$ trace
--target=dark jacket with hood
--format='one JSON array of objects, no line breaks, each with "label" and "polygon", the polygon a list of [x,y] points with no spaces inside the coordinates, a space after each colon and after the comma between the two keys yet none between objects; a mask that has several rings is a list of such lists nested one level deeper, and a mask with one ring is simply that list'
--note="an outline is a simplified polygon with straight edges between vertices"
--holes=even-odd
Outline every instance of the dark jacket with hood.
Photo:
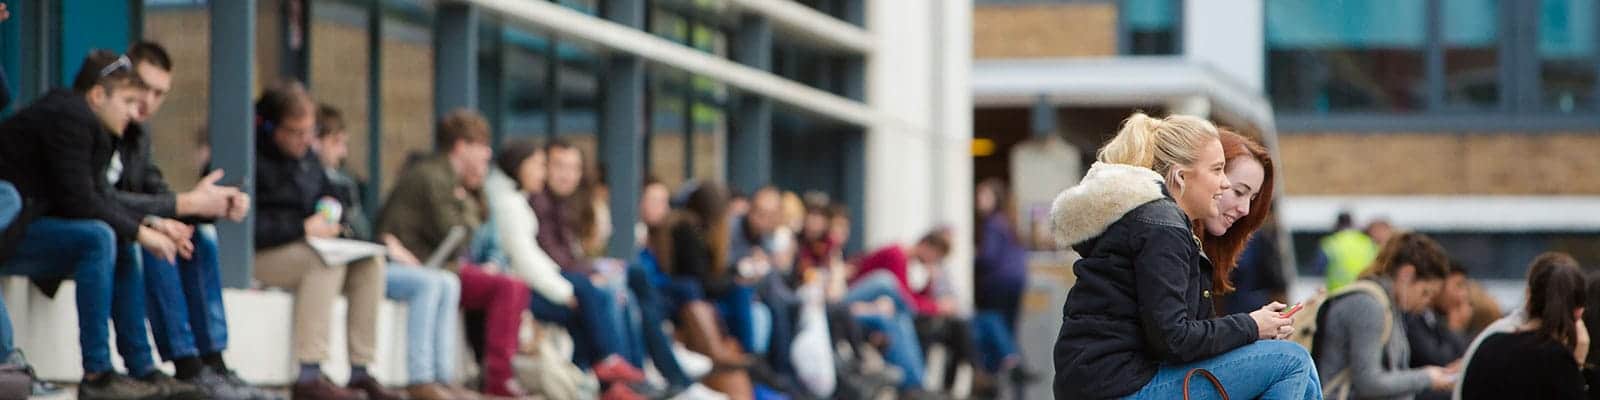
[{"label": "dark jacket with hood", "polygon": [[9,256],[20,239],[24,228],[34,219],[41,216],[105,221],[114,231],[120,243],[135,240],[143,214],[114,200],[114,191],[105,174],[115,150],[117,138],[90,109],[84,97],[67,90],[54,90],[0,124],[0,179],[13,183],[23,200],[23,209],[16,220],[7,228],[0,242],[0,259]]},{"label": "dark jacket with hood", "polygon": [[1097,162],[1078,186],[1067,189],[1054,202],[1051,215],[1058,245],[1071,245],[1083,258],[1073,265],[1077,280],[1064,305],[1064,319],[1054,351],[1055,370],[1054,393],[1058,399],[1103,398],[1122,397],[1137,392],[1151,380],[1163,363],[1182,363],[1206,359],[1256,341],[1258,327],[1246,313],[1216,318],[1212,305],[1212,266],[1202,253],[1187,217],[1165,190],[1161,176],[1150,169]]},{"label": "dark jacket with hood", "polygon": [[254,207],[256,212],[255,229],[255,248],[261,249],[274,247],[306,238],[303,221],[316,212],[316,204],[322,197],[337,198],[335,189],[328,181],[314,151],[307,151],[304,155],[298,156],[287,154],[273,141],[271,132],[257,132],[256,194]]}]

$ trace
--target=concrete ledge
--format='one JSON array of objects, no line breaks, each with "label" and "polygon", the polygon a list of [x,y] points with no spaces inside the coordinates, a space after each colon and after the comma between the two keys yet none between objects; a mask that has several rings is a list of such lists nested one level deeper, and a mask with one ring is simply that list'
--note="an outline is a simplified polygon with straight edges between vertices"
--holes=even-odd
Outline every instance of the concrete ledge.
[{"label": "concrete ledge", "polygon": [[[266,386],[284,386],[290,383],[298,368],[292,354],[292,296],[287,292],[275,290],[244,290],[226,289],[224,293],[224,303],[228,314],[229,348],[225,353],[227,363],[250,383]],[[54,298],[46,297],[24,278],[6,277],[3,283],[6,305],[14,325],[14,343],[25,352],[41,378],[46,380],[74,382],[81,379],[82,373],[73,282],[64,282]],[[368,368],[385,385],[402,386],[406,383],[405,305],[385,300],[379,311],[376,361]],[[347,336],[345,326],[346,304],[341,298],[335,306],[330,327],[330,358],[323,363],[323,369],[333,380],[341,382],[348,378]],[[112,336],[113,364],[120,370],[125,370]],[[171,374],[170,363],[161,367]]]}]

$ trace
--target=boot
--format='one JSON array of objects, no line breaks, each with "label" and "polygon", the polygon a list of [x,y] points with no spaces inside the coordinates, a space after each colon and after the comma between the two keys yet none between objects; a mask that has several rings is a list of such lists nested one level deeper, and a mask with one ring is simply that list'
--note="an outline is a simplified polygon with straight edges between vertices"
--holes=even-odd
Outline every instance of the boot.
[{"label": "boot", "polygon": [[723,335],[713,306],[703,301],[696,301],[685,304],[680,311],[680,339],[689,350],[705,355],[713,361],[714,369],[747,368],[752,362],[739,346],[737,341]]}]

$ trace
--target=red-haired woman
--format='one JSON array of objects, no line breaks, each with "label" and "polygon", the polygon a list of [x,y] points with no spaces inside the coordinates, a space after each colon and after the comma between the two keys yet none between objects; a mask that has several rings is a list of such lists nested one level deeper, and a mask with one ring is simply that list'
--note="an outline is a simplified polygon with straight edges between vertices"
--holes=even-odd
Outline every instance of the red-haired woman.
[{"label": "red-haired woman", "polygon": [[[1217,200],[1218,215],[1203,220],[1204,229],[1200,236],[1204,252],[1213,264],[1213,286],[1221,293],[1233,293],[1236,288],[1232,275],[1254,232],[1260,228],[1269,215],[1274,187],[1274,164],[1266,148],[1249,138],[1227,129],[1218,129],[1226,161],[1225,172],[1231,185]],[[1230,310],[1253,310],[1270,302],[1265,293],[1254,291],[1230,296],[1228,300]],[[1254,278],[1263,274],[1240,278],[1251,281],[1252,286],[1261,286]]]}]

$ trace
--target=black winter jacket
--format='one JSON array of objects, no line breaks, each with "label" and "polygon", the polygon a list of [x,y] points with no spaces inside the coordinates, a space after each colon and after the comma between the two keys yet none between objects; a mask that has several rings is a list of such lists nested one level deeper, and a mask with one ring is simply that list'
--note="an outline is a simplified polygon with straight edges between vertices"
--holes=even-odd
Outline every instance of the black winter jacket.
[{"label": "black winter jacket", "polygon": [[1055,370],[1054,389],[1057,399],[1110,398],[1134,394],[1149,382],[1163,363],[1182,363],[1205,359],[1251,343],[1257,339],[1257,326],[1245,313],[1216,318],[1212,305],[1212,266],[1203,254],[1190,227],[1190,221],[1164,189],[1160,175],[1148,169],[1116,164],[1096,163],[1079,185],[1068,189],[1056,198],[1052,213],[1057,243],[1072,246],[1083,258],[1073,265],[1077,280],[1063,305],[1064,319],[1054,351]]},{"label": "black winter jacket", "polygon": [[284,153],[272,139],[270,132],[259,132],[257,136],[256,194],[255,201],[255,248],[261,249],[274,247],[305,238],[304,221],[316,212],[316,202],[323,197],[337,198],[336,190],[328,181],[315,153],[311,150],[298,157]]},{"label": "black winter jacket", "polygon": [[18,217],[6,230],[0,245],[0,259],[10,254],[21,237],[22,230],[36,217],[45,216],[75,219],[93,219],[105,222],[114,230],[119,241],[125,243],[135,239],[144,214],[129,208],[114,200],[114,191],[106,178],[106,171],[114,151],[117,138],[90,109],[83,96],[64,90],[55,90],[45,95],[13,116],[0,123],[0,178],[13,184],[23,199],[24,207]]}]

